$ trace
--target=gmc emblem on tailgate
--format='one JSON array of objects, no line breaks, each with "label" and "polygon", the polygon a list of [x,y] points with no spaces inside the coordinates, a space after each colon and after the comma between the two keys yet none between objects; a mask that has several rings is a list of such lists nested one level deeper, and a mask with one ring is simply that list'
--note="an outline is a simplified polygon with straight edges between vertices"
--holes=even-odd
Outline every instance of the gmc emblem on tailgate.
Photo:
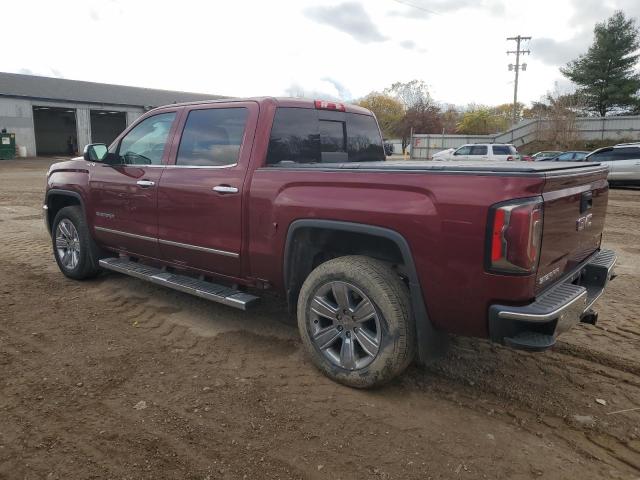
[{"label": "gmc emblem on tailgate", "polygon": [[581,231],[591,227],[592,225],[592,220],[593,214],[589,213],[589,214],[579,217],[576,221],[576,229],[577,231]]}]

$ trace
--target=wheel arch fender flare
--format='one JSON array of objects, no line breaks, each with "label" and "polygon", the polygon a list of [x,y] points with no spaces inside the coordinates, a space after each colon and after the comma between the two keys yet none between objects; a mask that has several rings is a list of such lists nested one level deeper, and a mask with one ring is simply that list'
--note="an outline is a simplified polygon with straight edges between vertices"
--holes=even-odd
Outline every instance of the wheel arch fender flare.
[{"label": "wheel arch fender flare", "polygon": [[291,276],[290,271],[293,258],[293,243],[297,231],[304,228],[310,228],[363,234],[387,239],[395,244],[400,252],[404,263],[404,267],[408,277],[412,311],[415,320],[417,339],[417,348],[419,360],[423,363],[432,358],[438,357],[446,345],[447,339],[445,334],[435,329],[429,318],[412,252],[406,239],[398,232],[390,229],[373,225],[351,222],[317,219],[298,219],[290,223],[287,233],[284,250],[283,275],[284,287],[289,301]]},{"label": "wheel arch fender flare", "polygon": [[53,197],[68,197],[73,198],[77,200],[86,218],[86,214],[85,203],[83,198],[81,194],[75,191],[71,190],[52,188],[47,191],[45,195],[45,208],[46,206],[45,220],[46,226],[51,234],[51,229],[54,218],[53,218],[51,210],[51,201]]}]

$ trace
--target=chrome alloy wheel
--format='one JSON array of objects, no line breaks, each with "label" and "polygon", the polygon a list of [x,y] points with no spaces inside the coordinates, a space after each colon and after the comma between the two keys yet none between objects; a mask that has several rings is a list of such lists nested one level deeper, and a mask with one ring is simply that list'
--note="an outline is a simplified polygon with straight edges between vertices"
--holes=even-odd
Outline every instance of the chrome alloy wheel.
[{"label": "chrome alloy wheel", "polygon": [[74,270],[78,265],[80,258],[80,241],[78,231],[72,222],[66,218],[64,218],[58,223],[55,234],[55,246],[60,263],[68,270]]},{"label": "chrome alloy wheel", "polygon": [[341,281],[331,281],[321,286],[316,292],[312,300],[308,317],[310,337],[316,346],[332,364],[348,370],[355,370],[363,368],[370,364],[376,357],[380,349],[381,337],[381,329],[379,315],[371,300],[358,288],[348,283]]}]

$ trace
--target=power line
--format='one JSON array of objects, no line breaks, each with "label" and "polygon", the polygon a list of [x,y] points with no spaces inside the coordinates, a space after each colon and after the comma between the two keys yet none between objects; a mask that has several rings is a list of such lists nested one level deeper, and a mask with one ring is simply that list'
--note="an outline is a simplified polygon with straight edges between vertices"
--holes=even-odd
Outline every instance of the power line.
[{"label": "power line", "polygon": [[394,1],[401,4],[412,7],[425,12],[437,15],[441,14],[437,12],[421,6],[408,2],[405,0],[392,0]]},{"label": "power line", "polygon": [[506,41],[516,41],[518,47],[513,51],[507,51],[507,55],[512,54],[516,54],[516,61],[515,65],[509,63],[509,71],[515,70],[514,98],[513,105],[513,124],[517,123],[517,98],[518,88],[519,70],[526,71],[527,63],[520,64],[520,54],[530,54],[530,50],[521,50],[521,41],[528,41],[532,39],[529,37],[519,35],[515,37],[508,37]]}]

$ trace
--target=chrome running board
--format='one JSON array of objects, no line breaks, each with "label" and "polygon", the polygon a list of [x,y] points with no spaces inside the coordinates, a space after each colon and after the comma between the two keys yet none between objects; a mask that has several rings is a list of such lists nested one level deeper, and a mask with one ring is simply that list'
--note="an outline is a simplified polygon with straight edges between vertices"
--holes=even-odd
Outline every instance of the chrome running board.
[{"label": "chrome running board", "polygon": [[127,258],[114,257],[99,260],[100,267],[144,280],[176,290],[229,306],[243,310],[247,310],[259,301],[259,297],[224,286],[183,275],[171,273],[158,268],[148,266],[132,261]]}]

